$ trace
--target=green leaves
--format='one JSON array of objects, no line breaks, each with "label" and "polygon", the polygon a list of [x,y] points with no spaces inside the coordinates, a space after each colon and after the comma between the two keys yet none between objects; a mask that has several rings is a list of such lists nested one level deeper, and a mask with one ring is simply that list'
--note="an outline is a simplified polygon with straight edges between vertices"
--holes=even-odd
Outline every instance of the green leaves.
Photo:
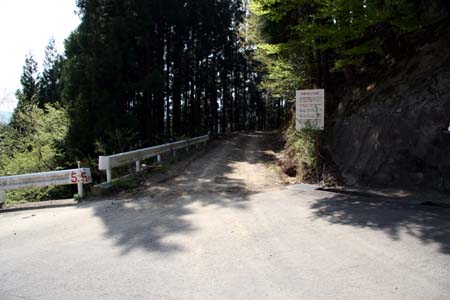
[{"label": "green leaves", "polygon": [[27,105],[16,113],[17,122],[21,124],[20,131],[13,131],[9,128],[5,128],[3,132],[5,147],[10,146],[9,154],[2,164],[2,175],[11,175],[54,170],[59,166],[64,157],[62,147],[67,134],[68,123],[68,119],[66,111],[60,107],[46,105],[45,109],[41,109],[34,105]]},{"label": "green leaves", "polygon": [[[282,59],[296,70],[300,65],[305,71],[299,73],[311,75],[310,81],[314,82],[318,85],[324,85],[323,78],[316,77],[326,69],[330,71],[340,71],[349,66],[363,66],[381,59],[386,54],[381,50],[388,33],[392,39],[397,35],[404,33],[419,31],[431,23],[431,19],[427,16],[420,3],[406,0],[316,0],[312,1],[294,0],[254,0],[251,4],[253,23],[259,25],[254,28],[259,32],[251,34],[259,37],[254,39],[259,43],[258,47],[266,58],[261,60],[270,65],[269,61],[271,56],[274,60]],[[280,69],[270,68],[275,73]],[[318,67],[322,70],[313,70]]]},{"label": "green leaves", "polygon": [[[66,111],[58,105],[52,106],[47,104],[44,109],[40,109],[37,105],[30,104],[23,107],[16,112],[16,122],[21,125],[19,131],[10,126],[2,125],[0,128],[0,176],[14,175],[57,170],[66,164],[65,160],[64,143],[67,133],[69,122]],[[9,191],[7,196],[8,202],[40,201],[48,198],[54,192],[62,188],[47,187],[45,188],[37,188],[14,191]]]}]

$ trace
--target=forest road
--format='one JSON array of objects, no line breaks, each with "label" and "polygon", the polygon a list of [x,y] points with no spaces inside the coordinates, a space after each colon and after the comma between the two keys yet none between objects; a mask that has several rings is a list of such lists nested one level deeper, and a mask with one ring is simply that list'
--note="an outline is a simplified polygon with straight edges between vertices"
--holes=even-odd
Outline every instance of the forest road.
[{"label": "forest road", "polygon": [[212,143],[207,152],[194,161],[174,178],[159,185],[149,181],[147,185],[146,193],[155,197],[163,198],[174,194],[221,193],[231,192],[245,194],[270,190],[283,187],[282,181],[274,165],[276,158],[274,151],[279,145],[278,132],[253,132],[249,133],[234,134]]},{"label": "forest road", "polygon": [[5,213],[0,214],[0,299],[241,299],[246,300],[283,299],[450,299],[450,218],[448,209],[409,204],[388,199],[368,198],[317,191],[301,192],[283,186],[272,166],[272,133],[240,133],[218,142],[177,176],[161,184],[148,185],[133,196],[116,197],[109,200],[83,203],[78,206]]}]

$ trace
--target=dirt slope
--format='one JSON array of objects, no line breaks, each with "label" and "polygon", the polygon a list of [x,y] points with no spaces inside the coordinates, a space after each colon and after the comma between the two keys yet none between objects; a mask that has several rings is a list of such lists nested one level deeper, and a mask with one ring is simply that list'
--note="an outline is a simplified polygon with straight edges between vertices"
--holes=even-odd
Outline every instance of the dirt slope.
[{"label": "dirt slope", "polygon": [[242,133],[213,142],[213,143],[205,154],[198,157],[175,177],[165,182],[157,184],[153,182],[148,182],[146,192],[160,196],[161,193],[169,193],[173,194],[188,193],[215,192],[230,192],[234,191],[243,192],[267,190],[282,185],[282,181],[277,172],[272,167],[273,163],[276,158],[273,149],[277,139],[277,133],[273,132],[255,132],[251,133]]}]

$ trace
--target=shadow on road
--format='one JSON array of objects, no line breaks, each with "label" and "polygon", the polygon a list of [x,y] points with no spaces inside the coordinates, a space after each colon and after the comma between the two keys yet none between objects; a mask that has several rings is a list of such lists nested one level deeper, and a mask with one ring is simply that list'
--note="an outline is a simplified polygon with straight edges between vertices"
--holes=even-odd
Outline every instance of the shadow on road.
[{"label": "shadow on road", "polygon": [[440,252],[446,254],[450,254],[450,209],[446,208],[432,207],[407,203],[408,199],[404,199],[400,201],[394,200],[383,200],[379,198],[371,198],[343,195],[334,195],[314,202],[311,206],[315,218],[322,218],[333,224],[339,224],[364,228],[368,228],[386,233],[393,240],[400,240],[400,234],[404,232],[418,239],[425,244],[436,243],[439,247]]},{"label": "shadow on road", "polygon": [[99,202],[94,205],[95,215],[101,219],[106,228],[105,237],[114,240],[116,245],[120,247],[123,255],[137,249],[144,249],[148,251],[167,254],[183,251],[182,246],[170,240],[180,234],[188,235],[198,230],[188,217],[194,213],[192,204],[202,207],[209,206],[226,207],[232,209],[247,209],[250,194],[258,192],[258,188],[270,186],[274,183],[274,174],[269,172],[265,164],[276,158],[271,152],[276,134],[272,132],[257,132],[237,135],[214,142],[202,156],[194,161],[176,177],[162,183],[149,183],[135,195],[105,202]]}]

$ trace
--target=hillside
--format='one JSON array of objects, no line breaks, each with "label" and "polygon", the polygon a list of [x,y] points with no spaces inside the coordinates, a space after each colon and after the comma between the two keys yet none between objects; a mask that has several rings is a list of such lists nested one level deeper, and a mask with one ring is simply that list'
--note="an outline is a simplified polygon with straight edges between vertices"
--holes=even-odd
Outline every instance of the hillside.
[{"label": "hillside", "polygon": [[[306,130],[296,131],[293,118],[286,131],[286,157],[282,165],[285,171],[303,181],[321,182],[332,184],[433,188],[443,191],[450,191],[450,158],[450,135],[444,132],[450,123],[450,93],[447,88],[450,77],[450,28],[449,24],[450,8],[447,1],[403,1],[343,1],[295,2],[254,0],[250,25],[253,33],[252,40],[257,46],[255,57],[262,65],[262,86],[269,96],[282,102],[289,101],[294,98],[295,90],[308,89],[325,89],[326,118],[324,131]],[[295,111],[294,107],[290,112],[292,117]]]},{"label": "hillside", "polygon": [[420,186],[424,185],[446,191],[450,191],[450,135],[444,133],[450,121],[450,52],[444,49],[450,49],[450,31],[448,27],[424,32],[406,46],[400,59],[380,70],[377,75],[377,79],[373,81],[361,80],[359,87],[348,88],[341,91],[344,95],[341,99],[337,110],[331,138],[327,147],[347,184]]}]

